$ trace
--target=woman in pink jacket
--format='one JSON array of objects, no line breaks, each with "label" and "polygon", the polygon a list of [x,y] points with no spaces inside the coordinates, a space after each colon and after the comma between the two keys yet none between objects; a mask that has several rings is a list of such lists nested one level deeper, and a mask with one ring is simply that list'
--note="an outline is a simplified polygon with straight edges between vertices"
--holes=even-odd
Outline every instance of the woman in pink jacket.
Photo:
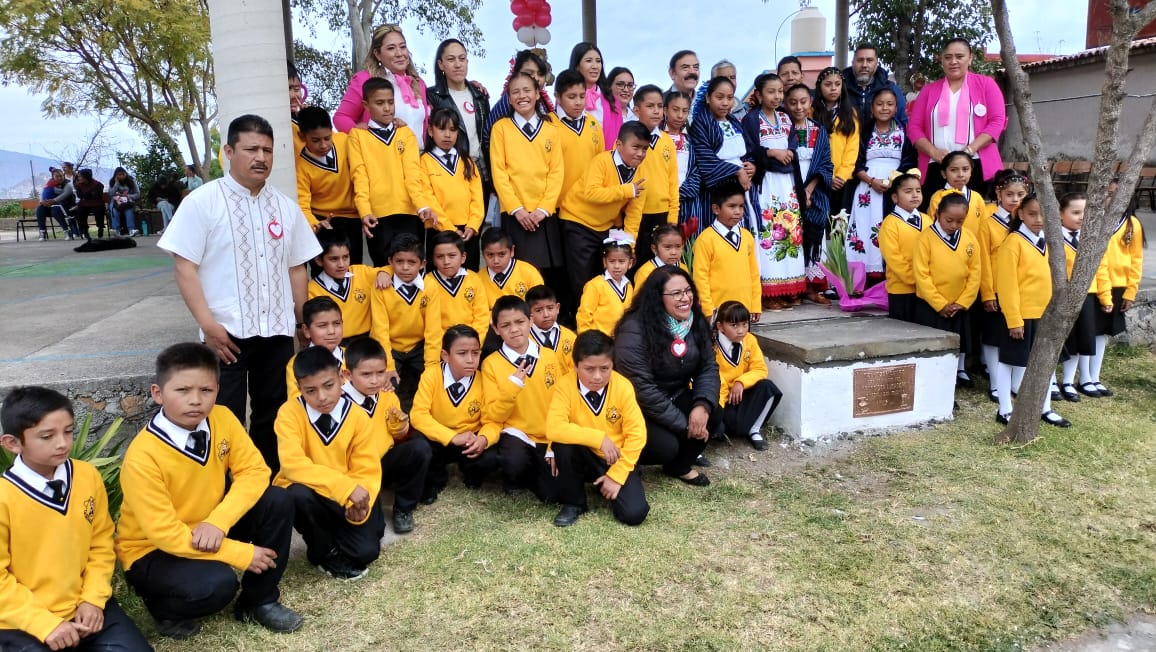
[{"label": "woman in pink jacket", "polygon": [[334,127],[339,131],[348,133],[352,128],[366,128],[369,116],[363,105],[362,88],[366,80],[373,76],[385,78],[393,85],[395,93],[395,117],[405,123],[417,135],[419,144],[423,142],[429,109],[426,98],[426,85],[417,74],[403,34],[398,25],[387,24],[379,26],[374,30],[369,52],[364,63],[364,69],[354,75],[340,104],[333,116]]},{"label": "woman in pink jacket", "polygon": [[965,40],[956,38],[948,42],[941,55],[945,78],[925,85],[909,109],[908,137],[918,151],[918,163],[924,179],[924,198],[925,204],[934,192],[944,187],[946,182],[940,171],[940,162],[951,151],[963,151],[973,157],[973,170],[968,187],[986,196],[987,184],[1003,166],[996,141],[1007,126],[1004,97],[997,83],[989,77],[968,71],[972,62],[972,49]]}]

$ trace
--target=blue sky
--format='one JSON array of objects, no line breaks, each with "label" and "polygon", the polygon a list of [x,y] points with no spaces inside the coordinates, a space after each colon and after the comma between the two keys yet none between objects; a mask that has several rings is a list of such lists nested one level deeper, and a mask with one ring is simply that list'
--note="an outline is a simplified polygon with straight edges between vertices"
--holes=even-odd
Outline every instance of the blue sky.
[{"label": "blue sky", "polygon": [[[599,42],[608,68],[624,64],[632,70],[638,83],[670,84],[666,71],[669,56],[676,50],[687,48],[696,50],[705,69],[722,57],[736,62],[741,83],[749,83],[757,72],[773,66],[776,59],[790,52],[790,22],[783,21],[798,8],[798,3],[781,0],[710,0],[711,13],[703,13],[704,2],[667,1],[662,13],[653,16],[654,0],[602,0],[599,16]],[[4,106],[6,119],[0,122],[0,148],[40,155],[68,152],[97,127],[96,117],[47,120],[40,113],[41,96],[33,96],[20,87],[0,87],[0,106]],[[1083,49],[1086,17],[1083,8],[1078,12],[1057,12],[1051,0],[1015,0],[1012,4],[1012,27],[1020,52],[1069,53]],[[482,81],[494,94],[499,91],[513,52],[520,47],[512,30],[509,3],[503,0],[486,0],[476,19],[484,34],[485,57],[471,56],[470,77]],[[549,55],[555,70],[564,69],[571,46],[581,39],[580,3],[573,0],[554,0]],[[417,61],[430,71],[437,40],[407,25],[407,39]],[[120,151],[142,148],[142,136],[121,122],[110,127],[106,133]],[[834,0],[813,0],[812,4],[827,18],[827,40],[834,38]],[[317,47],[332,48],[348,42],[346,37],[333,34],[321,34],[311,39]],[[993,43],[988,49],[995,51],[999,43]],[[306,35],[298,25],[298,36]],[[774,37],[781,24],[778,41]],[[280,70],[281,62],[272,62]]]}]

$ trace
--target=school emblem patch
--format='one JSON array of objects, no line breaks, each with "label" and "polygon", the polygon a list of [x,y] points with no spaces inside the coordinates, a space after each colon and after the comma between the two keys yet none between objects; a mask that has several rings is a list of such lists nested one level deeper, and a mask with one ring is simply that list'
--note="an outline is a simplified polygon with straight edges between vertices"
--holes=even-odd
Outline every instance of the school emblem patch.
[{"label": "school emblem patch", "polygon": [[480,402],[475,399],[469,404],[468,409],[468,413],[471,417],[475,416],[480,413]]},{"label": "school emblem patch", "polygon": [[364,292],[359,288],[354,294],[354,299],[360,304],[364,304],[367,298]]},{"label": "school emblem patch", "polygon": [[399,154],[404,154],[405,148],[405,143],[399,140],[399,141],[397,145],[397,149]]},{"label": "school emblem patch", "polygon": [[420,308],[424,309],[425,308],[427,307],[428,303],[428,297],[424,295],[423,295],[420,301]]},{"label": "school emblem patch", "polygon": [[544,148],[547,153],[552,152],[553,147],[552,140],[548,139],[547,139],[544,144]]},{"label": "school emblem patch", "polygon": [[970,259],[973,255],[974,251],[974,246],[970,244],[969,244],[966,250],[966,254]]},{"label": "school emblem patch", "polygon": [[663,155],[664,161],[669,162],[672,155],[671,151],[669,147],[664,147]]},{"label": "school emblem patch", "polygon": [[751,361],[752,356],[751,352],[749,350],[745,351],[743,356],[743,360],[748,363]]},{"label": "school emblem patch", "polygon": [[223,461],[223,460],[230,450],[230,441],[226,438],[221,440],[217,447],[217,456],[219,461]]},{"label": "school emblem patch", "polygon": [[519,298],[524,299],[526,293],[528,289],[524,282],[519,282],[515,288],[515,292]]},{"label": "school emblem patch", "polygon": [[95,515],[95,501],[93,496],[90,496],[84,500],[84,508],[83,513],[84,517],[89,524],[93,523]]},{"label": "school emblem patch", "polygon": [[465,294],[465,298],[467,302],[473,304],[476,294],[473,288],[467,288]]},{"label": "school emblem patch", "polygon": [[548,365],[546,369],[545,384],[547,389],[551,388],[555,382],[555,365]]},{"label": "school emblem patch", "polygon": [[607,418],[607,422],[611,424],[616,424],[621,418],[621,414],[615,406],[611,406],[609,410]]},{"label": "school emblem patch", "polygon": [[572,351],[572,341],[565,341],[562,346],[562,353],[569,355]]}]

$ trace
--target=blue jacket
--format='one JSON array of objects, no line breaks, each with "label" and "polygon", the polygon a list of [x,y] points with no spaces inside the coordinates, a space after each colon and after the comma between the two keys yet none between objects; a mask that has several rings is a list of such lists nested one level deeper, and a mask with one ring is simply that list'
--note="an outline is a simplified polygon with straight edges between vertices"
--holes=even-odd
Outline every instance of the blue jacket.
[{"label": "blue jacket", "polygon": [[882,66],[878,66],[869,86],[865,89],[861,88],[855,79],[853,68],[849,67],[843,70],[844,88],[860,112],[860,124],[873,124],[874,122],[871,117],[871,103],[874,98],[875,93],[884,88],[890,88],[895,94],[897,101],[897,109],[894,119],[901,125],[906,125],[908,120],[905,95],[898,85],[888,79],[887,71]]}]

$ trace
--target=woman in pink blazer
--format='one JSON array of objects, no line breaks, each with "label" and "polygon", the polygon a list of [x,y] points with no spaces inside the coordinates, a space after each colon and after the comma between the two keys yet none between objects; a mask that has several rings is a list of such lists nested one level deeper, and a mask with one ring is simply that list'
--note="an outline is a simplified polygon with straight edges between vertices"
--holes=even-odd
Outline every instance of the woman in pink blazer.
[{"label": "woman in pink blazer", "polygon": [[374,31],[369,52],[364,63],[364,69],[353,76],[341,103],[333,115],[333,126],[339,131],[348,133],[352,128],[366,128],[369,116],[363,105],[362,86],[372,76],[384,77],[393,85],[395,93],[395,117],[403,122],[417,135],[419,144],[423,142],[425,131],[425,123],[429,113],[429,108],[426,98],[426,86],[417,73],[400,26],[390,24],[378,26]]},{"label": "woman in pink blazer", "polygon": [[973,171],[968,187],[986,196],[988,181],[1004,166],[998,150],[997,140],[1006,127],[1005,101],[999,86],[990,77],[970,72],[972,49],[964,39],[954,39],[948,42],[941,55],[945,78],[925,85],[909,109],[908,137],[918,151],[918,163],[924,179],[924,198],[926,203],[934,192],[946,186],[940,170],[940,162],[950,151],[963,151],[973,156]]}]

